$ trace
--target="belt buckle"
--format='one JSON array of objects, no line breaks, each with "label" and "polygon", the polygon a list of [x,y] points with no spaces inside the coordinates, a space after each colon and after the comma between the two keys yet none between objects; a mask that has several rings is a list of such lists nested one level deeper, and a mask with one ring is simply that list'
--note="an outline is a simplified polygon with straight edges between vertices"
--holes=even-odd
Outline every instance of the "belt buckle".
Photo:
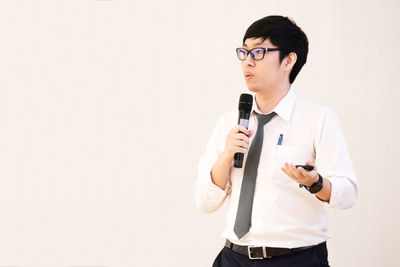
[{"label": "belt buckle", "polygon": [[249,246],[247,247],[249,259],[260,259],[267,258],[266,249],[265,247],[259,247],[263,249],[262,250],[263,255],[259,257],[252,257],[251,250],[251,248],[256,248],[256,246]]}]

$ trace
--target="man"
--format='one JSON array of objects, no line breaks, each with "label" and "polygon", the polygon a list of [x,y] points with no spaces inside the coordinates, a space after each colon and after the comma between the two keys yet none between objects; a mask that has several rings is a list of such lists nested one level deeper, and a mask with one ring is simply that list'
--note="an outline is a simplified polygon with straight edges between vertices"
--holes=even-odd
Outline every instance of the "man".
[{"label": "man", "polygon": [[[213,267],[230,266],[329,266],[326,241],[329,237],[327,226],[327,214],[324,206],[335,208],[349,208],[355,204],[357,197],[357,181],[338,118],[330,108],[306,100],[297,95],[291,85],[307,59],[308,41],[304,32],[289,18],[280,16],[268,16],[253,23],[245,33],[242,47],[237,49],[237,56],[241,60],[243,73],[248,89],[255,93],[248,129],[238,124],[238,110],[233,110],[224,114],[219,118],[205,152],[198,165],[198,178],[194,187],[194,198],[197,206],[206,213],[216,211],[228,197],[229,203],[226,227],[222,235],[226,240],[225,246],[214,261]],[[243,168],[233,167],[235,153],[244,153]],[[294,165],[310,165],[303,168]],[[304,170],[310,166],[313,170]]]}]

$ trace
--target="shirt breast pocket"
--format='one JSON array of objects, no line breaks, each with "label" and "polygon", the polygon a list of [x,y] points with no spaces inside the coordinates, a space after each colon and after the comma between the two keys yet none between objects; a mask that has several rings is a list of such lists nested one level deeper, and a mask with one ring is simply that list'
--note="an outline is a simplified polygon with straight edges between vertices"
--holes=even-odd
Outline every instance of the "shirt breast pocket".
[{"label": "shirt breast pocket", "polygon": [[305,165],[306,160],[310,160],[312,162],[311,156],[308,152],[306,148],[299,146],[284,146],[278,145],[275,150],[274,156],[274,160],[272,176],[272,182],[279,185],[290,186],[298,186],[298,183],[291,178],[284,172],[281,169],[281,167],[284,167],[285,162],[291,163],[294,165]]}]

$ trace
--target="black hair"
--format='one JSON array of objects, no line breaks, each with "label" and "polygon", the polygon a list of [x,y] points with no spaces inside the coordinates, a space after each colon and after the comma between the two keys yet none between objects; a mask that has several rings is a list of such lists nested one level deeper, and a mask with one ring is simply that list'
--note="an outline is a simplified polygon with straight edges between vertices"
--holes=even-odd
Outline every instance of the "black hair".
[{"label": "black hair", "polygon": [[308,40],[306,35],[301,28],[296,25],[295,22],[287,17],[275,15],[271,16],[268,16],[258,20],[249,26],[243,38],[243,45],[247,38],[262,38],[264,42],[268,38],[271,43],[279,48],[280,62],[291,52],[295,52],[297,56],[297,60],[293,67],[289,76],[289,81],[291,85],[305,63],[306,63],[308,51]]}]

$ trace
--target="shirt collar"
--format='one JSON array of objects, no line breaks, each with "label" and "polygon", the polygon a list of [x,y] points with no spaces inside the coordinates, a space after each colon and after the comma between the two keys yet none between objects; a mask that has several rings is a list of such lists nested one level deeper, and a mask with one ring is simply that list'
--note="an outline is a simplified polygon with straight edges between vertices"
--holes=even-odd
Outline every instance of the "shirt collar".
[{"label": "shirt collar", "polygon": [[[291,116],[292,112],[296,99],[297,96],[293,88],[290,88],[288,92],[280,101],[275,107],[272,111],[273,111],[278,115],[288,122],[290,121]],[[254,111],[260,114],[263,114],[259,109],[257,105],[254,96],[253,106],[252,107],[254,113]]]}]

